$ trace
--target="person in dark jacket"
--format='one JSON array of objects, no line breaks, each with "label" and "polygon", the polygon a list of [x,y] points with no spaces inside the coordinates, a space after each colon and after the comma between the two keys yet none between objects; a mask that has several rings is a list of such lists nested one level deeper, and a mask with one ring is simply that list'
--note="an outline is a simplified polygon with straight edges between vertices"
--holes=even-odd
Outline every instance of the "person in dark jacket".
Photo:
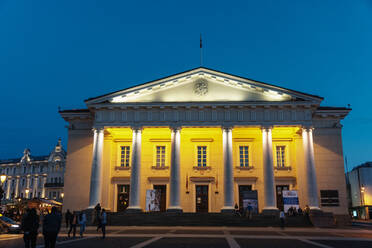
[{"label": "person in dark jacket", "polygon": [[45,246],[45,248],[54,248],[56,242],[57,236],[60,230],[61,224],[61,220],[62,218],[58,211],[56,207],[53,207],[50,214],[49,214],[44,217],[43,226],[43,231]]},{"label": "person in dark jacket", "polygon": [[71,215],[70,222],[70,228],[68,232],[68,237],[70,237],[70,234],[72,230],[73,232],[73,238],[75,238],[76,234],[76,227],[78,223],[78,217],[76,213],[72,213]]},{"label": "person in dark jacket", "polygon": [[69,209],[68,209],[65,215],[66,228],[68,228],[70,223],[71,215],[72,215]]},{"label": "person in dark jacket", "polygon": [[32,247],[30,248],[35,248],[36,246],[36,241],[38,233],[39,223],[39,217],[36,212],[36,211],[33,207],[30,211],[28,208],[26,213],[23,217],[21,226],[24,233],[24,237],[23,238],[25,243],[25,247],[27,248]]}]

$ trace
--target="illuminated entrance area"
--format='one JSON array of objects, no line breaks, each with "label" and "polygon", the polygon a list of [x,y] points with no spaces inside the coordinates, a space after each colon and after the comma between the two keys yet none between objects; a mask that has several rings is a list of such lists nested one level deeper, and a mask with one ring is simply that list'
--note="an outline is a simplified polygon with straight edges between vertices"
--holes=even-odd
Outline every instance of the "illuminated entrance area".
[{"label": "illuminated entrance area", "polygon": [[158,204],[159,206],[160,212],[165,212],[166,210],[166,194],[167,196],[166,189],[166,185],[154,185],[153,188],[157,191],[160,196],[159,195],[159,200]]},{"label": "illuminated entrance area", "polygon": [[208,185],[196,185],[196,212],[208,212]]},{"label": "illuminated entrance area", "polygon": [[284,210],[283,192],[285,190],[289,190],[289,185],[277,185],[276,188],[276,194],[277,204],[277,208],[280,210]]},{"label": "illuminated entrance area", "polygon": [[129,189],[130,185],[118,185],[117,188],[118,188],[117,203],[117,211],[120,212],[125,211],[129,205]]}]

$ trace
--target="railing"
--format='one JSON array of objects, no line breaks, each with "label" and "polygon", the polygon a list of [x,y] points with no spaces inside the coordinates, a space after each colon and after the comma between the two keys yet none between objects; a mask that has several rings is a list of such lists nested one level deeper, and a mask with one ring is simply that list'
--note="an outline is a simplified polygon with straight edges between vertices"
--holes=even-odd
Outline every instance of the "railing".
[{"label": "railing", "polygon": [[48,187],[63,187],[64,185],[64,183],[45,183],[45,185],[43,186]]}]

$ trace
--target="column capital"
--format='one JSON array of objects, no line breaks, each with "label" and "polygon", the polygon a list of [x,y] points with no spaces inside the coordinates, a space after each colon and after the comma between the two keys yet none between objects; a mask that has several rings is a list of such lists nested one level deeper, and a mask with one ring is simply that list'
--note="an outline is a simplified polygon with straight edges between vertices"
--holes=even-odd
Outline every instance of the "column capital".
[{"label": "column capital", "polygon": [[271,125],[262,125],[261,128],[262,131],[271,130],[273,129],[273,126]]},{"label": "column capital", "polygon": [[104,127],[93,127],[92,130],[94,132],[99,132],[97,133],[102,132],[104,131]]},{"label": "column capital", "polygon": [[312,131],[314,130],[314,127],[312,126],[302,126],[302,131],[307,131],[305,132]]},{"label": "column capital", "polygon": [[182,127],[183,126],[175,125],[171,125],[173,126],[169,126],[169,129],[172,131],[181,131]]},{"label": "column capital", "polygon": [[141,132],[142,132],[143,128],[142,126],[132,126],[129,128],[131,128],[133,132],[138,132],[136,133]]},{"label": "column capital", "polygon": [[221,129],[224,131],[227,131],[228,132],[233,130],[234,126],[230,125],[223,125],[222,127],[221,125]]}]

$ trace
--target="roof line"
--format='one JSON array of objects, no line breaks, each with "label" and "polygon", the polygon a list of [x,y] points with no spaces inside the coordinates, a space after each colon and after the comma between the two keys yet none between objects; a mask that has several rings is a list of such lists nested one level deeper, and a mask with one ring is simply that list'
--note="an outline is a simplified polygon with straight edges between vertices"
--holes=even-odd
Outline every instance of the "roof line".
[{"label": "roof line", "polygon": [[201,66],[202,67],[198,67],[181,72],[170,75],[153,80],[136,85],[126,88],[112,92],[95,97],[89,98],[83,101],[86,102],[93,100],[113,94],[126,90],[152,83],[158,81],[171,77],[172,77],[199,69],[205,69],[219,73],[225,74],[229,76],[237,77],[243,79],[262,84],[269,86],[275,87],[286,90],[290,91],[304,95],[317,98],[321,100],[324,100],[324,98],[319,96],[306,93],[286,88],[267,83],[236,75],[216,70]]}]

